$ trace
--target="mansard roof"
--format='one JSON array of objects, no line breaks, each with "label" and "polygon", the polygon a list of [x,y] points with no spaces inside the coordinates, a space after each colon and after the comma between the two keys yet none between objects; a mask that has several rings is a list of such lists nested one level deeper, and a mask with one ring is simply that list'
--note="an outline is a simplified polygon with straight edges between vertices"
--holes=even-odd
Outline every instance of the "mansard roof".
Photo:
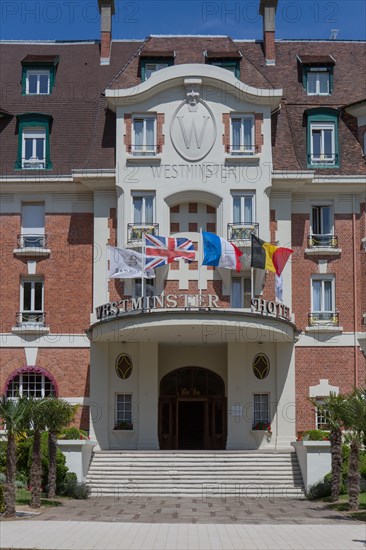
[{"label": "mansard roof", "polygon": [[[274,170],[295,170],[306,169],[306,131],[304,127],[304,113],[307,109],[323,106],[337,109],[366,98],[366,42],[318,41],[276,41],[276,66],[266,66],[262,42],[233,40],[229,37],[197,36],[151,36],[144,40],[113,41],[110,65],[100,66],[99,42],[0,43],[0,79],[2,83],[0,103],[3,112],[11,113],[14,117],[0,117],[0,173],[13,176],[18,146],[17,115],[29,112],[40,112],[52,115],[51,145],[53,168],[50,174],[70,174],[72,169],[91,168],[115,168],[115,115],[106,108],[105,90],[131,87],[140,84],[139,67],[142,58],[161,52],[174,53],[174,64],[203,63],[216,52],[224,58],[230,55],[240,61],[240,79],[246,84],[255,88],[274,89],[282,88],[284,94],[280,111],[274,114],[272,133]],[[36,58],[59,57],[54,88],[49,96],[22,96],[21,81],[22,60]],[[331,169],[331,174],[365,174],[365,165],[357,135],[357,120],[342,110],[340,117],[339,133],[342,161],[340,169]],[[334,88],[332,94],[326,97],[308,96],[303,88],[301,60],[324,59],[334,58]]]}]

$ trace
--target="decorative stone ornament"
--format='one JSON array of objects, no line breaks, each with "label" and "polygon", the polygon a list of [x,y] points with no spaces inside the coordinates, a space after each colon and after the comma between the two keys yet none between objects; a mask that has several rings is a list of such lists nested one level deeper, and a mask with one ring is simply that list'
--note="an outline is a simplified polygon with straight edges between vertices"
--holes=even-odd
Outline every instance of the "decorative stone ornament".
[{"label": "decorative stone ornament", "polygon": [[122,353],[117,357],[115,365],[115,370],[118,377],[124,380],[128,378],[129,378],[132,373],[133,368],[133,364],[131,359],[129,355],[125,353]]},{"label": "decorative stone ornament", "polygon": [[206,103],[200,97],[199,88],[191,86],[186,88],[186,98],[178,107],[173,115],[170,127],[170,133],[172,144],[180,156],[188,161],[198,161],[204,158],[211,150],[216,140],[217,134],[216,122],[213,113]]},{"label": "decorative stone ornament", "polygon": [[268,358],[265,354],[261,353],[258,353],[254,358],[252,365],[253,372],[257,379],[263,379],[267,377],[270,371],[270,362]]}]

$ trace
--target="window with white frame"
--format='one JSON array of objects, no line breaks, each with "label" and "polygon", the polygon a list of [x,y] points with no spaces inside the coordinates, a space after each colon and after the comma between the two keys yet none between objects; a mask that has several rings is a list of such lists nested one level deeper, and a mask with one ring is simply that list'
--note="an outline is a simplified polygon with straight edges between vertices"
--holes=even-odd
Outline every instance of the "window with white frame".
[{"label": "window with white frame", "polygon": [[251,308],[251,278],[233,277],[231,283],[231,308]]},{"label": "window with white frame", "polygon": [[254,427],[258,422],[262,422],[266,424],[269,423],[269,394],[254,394],[253,398],[254,400],[253,423]]},{"label": "window with white frame", "polygon": [[26,71],[26,95],[45,95],[50,93],[50,70],[40,69],[30,69]]},{"label": "window with white frame", "polygon": [[132,394],[128,393],[118,394],[116,396],[115,422],[116,428],[123,429],[132,429]]},{"label": "window with white frame", "polygon": [[335,280],[334,276],[326,276],[322,277],[316,276],[311,279],[311,313],[315,321],[332,321],[335,313]]},{"label": "window with white frame", "polygon": [[254,213],[255,206],[254,202],[254,194],[250,193],[236,193],[232,192],[233,218],[233,222],[237,224],[249,224],[253,223],[255,218]]},{"label": "window with white frame", "polygon": [[316,399],[317,405],[315,410],[316,420],[316,429],[325,430],[329,429],[329,422],[328,424],[329,416],[329,412],[325,406],[324,407],[325,402],[324,399],[319,398]]},{"label": "window with white frame", "polygon": [[254,124],[254,119],[253,115],[231,115],[231,141],[230,154],[255,154],[255,149]]},{"label": "window with white frame", "polygon": [[46,129],[30,127],[23,129],[22,140],[22,168],[29,169],[42,169],[46,168]]},{"label": "window with white frame", "polygon": [[336,164],[335,143],[335,125],[331,122],[312,122],[310,126],[310,146],[311,164]]},{"label": "window with white frame", "polygon": [[25,279],[27,278],[21,280],[20,305],[21,310],[20,315],[20,321],[24,323],[43,323],[44,319],[43,304],[44,306],[44,282],[42,278],[34,277],[35,278]]},{"label": "window with white frame", "polygon": [[29,370],[16,375],[9,382],[7,390],[7,398],[14,399],[21,397],[36,398],[42,398],[54,396],[56,392],[52,380],[43,374]]},{"label": "window with white frame", "polygon": [[31,247],[43,248],[45,243],[45,203],[22,203],[21,218],[21,233],[20,244],[21,248],[33,248]]},{"label": "window with white frame", "polygon": [[328,68],[324,67],[313,67],[308,69],[307,76],[307,95],[330,95],[330,72]]},{"label": "window with white frame", "polygon": [[155,216],[154,212],[155,192],[133,192],[132,195],[133,217],[133,223],[136,225],[149,225],[154,223]]},{"label": "window with white frame", "polygon": [[156,154],[157,150],[156,143],[156,119],[155,115],[145,115],[141,116],[133,116],[133,134],[132,153],[135,155],[149,155]]}]

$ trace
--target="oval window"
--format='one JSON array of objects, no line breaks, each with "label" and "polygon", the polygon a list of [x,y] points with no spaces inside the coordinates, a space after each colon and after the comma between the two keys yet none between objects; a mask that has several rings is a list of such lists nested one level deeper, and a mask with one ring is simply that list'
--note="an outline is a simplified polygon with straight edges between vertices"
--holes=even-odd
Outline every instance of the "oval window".
[{"label": "oval window", "polygon": [[132,360],[128,354],[122,353],[117,357],[115,365],[115,370],[118,377],[122,379],[126,379],[129,378],[132,372],[133,366]]},{"label": "oval window", "polygon": [[261,353],[255,356],[252,366],[254,374],[258,379],[263,379],[267,377],[270,371],[270,362],[268,358],[265,354]]}]

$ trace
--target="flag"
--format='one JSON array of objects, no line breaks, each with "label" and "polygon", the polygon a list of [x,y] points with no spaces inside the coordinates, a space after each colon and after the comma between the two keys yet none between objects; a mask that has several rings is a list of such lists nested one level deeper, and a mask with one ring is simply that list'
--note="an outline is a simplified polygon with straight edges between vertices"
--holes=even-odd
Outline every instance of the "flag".
[{"label": "flag", "polygon": [[195,252],[193,242],[186,238],[181,238],[165,237],[145,234],[145,269],[151,269],[168,264],[179,258],[183,258],[187,260],[195,260]]},{"label": "flag", "polygon": [[109,252],[109,278],[120,278],[124,279],[133,278],[154,278],[155,274],[153,270],[147,271],[143,270],[143,255],[133,250],[116,248],[117,247],[108,246]]},{"label": "flag", "polygon": [[275,280],[275,292],[276,302],[283,303],[283,282],[282,273],[279,277],[276,273]]},{"label": "flag", "polygon": [[262,240],[252,234],[251,239],[251,267],[268,270],[275,273],[280,276],[290,255],[292,254],[293,250],[273,245]]},{"label": "flag", "polygon": [[212,233],[202,232],[203,242],[203,252],[204,254],[203,265],[222,267],[230,269],[235,269],[237,272],[241,272],[241,265],[240,258],[243,254],[241,250],[231,243],[224,239]]}]

